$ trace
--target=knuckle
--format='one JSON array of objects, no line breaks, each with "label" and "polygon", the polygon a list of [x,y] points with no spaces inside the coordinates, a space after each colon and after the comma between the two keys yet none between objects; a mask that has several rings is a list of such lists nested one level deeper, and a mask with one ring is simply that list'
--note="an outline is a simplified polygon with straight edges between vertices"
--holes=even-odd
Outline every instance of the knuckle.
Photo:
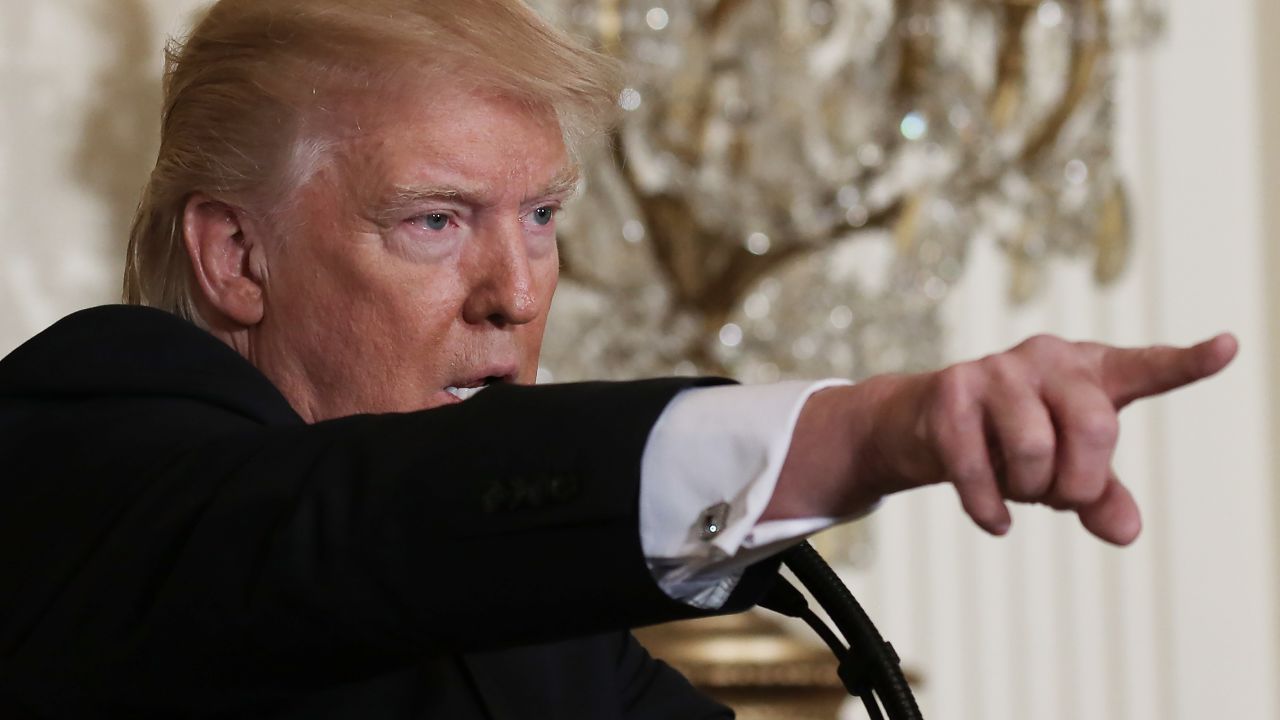
[{"label": "knuckle", "polygon": [[1056,439],[1052,433],[1040,432],[1026,432],[1021,434],[1010,443],[1007,452],[1010,461],[1018,464],[1040,463],[1053,457],[1056,451]]},{"label": "knuckle", "polygon": [[1104,447],[1113,445],[1117,442],[1119,434],[1119,424],[1117,416],[1112,412],[1099,412],[1084,414],[1075,424],[1073,430],[1077,438],[1082,442],[1094,447]]},{"label": "knuckle", "polygon": [[1022,359],[1013,353],[1006,352],[988,356],[982,361],[985,370],[990,377],[1002,386],[1016,385],[1024,381],[1026,372]]},{"label": "knuckle", "polygon": [[960,363],[943,369],[937,373],[937,389],[940,397],[960,397],[969,393],[972,379],[972,369],[970,363]]},{"label": "knuckle", "polygon": [[1067,344],[1064,340],[1055,336],[1041,333],[1031,336],[1018,345],[1016,349],[1023,350],[1031,354],[1038,355],[1057,351]]}]

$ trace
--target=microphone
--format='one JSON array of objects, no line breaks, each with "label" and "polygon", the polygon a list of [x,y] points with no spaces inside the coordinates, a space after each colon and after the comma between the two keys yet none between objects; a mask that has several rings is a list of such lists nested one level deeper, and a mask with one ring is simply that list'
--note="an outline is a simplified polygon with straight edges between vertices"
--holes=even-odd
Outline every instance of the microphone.
[{"label": "microphone", "polygon": [[900,666],[900,659],[891,644],[884,639],[858,602],[832,569],[808,542],[803,542],[782,554],[782,560],[833,621],[844,641],[814,613],[804,595],[787,580],[779,576],[772,587],[758,604],[779,614],[804,620],[823,640],[839,660],[838,674],[847,691],[852,695],[861,699],[871,720],[883,720],[881,705],[891,720],[924,720]]}]

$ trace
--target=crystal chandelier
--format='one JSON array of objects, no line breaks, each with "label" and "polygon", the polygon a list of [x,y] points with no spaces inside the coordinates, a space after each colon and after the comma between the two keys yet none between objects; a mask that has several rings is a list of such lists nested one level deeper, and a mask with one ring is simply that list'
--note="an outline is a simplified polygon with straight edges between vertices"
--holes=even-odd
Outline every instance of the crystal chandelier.
[{"label": "crystal chandelier", "polygon": [[932,367],[940,363],[939,305],[963,272],[966,249],[977,240],[996,242],[1010,261],[1009,293],[1015,303],[1034,297],[1051,256],[1088,257],[1100,282],[1112,281],[1125,266],[1129,243],[1126,197],[1112,159],[1114,50],[1152,38],[1162,16],[1152,0],[542,0],[550,16],[624,60],[630,79],[619,100],[625,115],[612,143],[587,154],[585,190],[562,224],[564,270],[544,352],[546,374],[554,379],[724,372],[749,382],[797,376],[848,376]]}]

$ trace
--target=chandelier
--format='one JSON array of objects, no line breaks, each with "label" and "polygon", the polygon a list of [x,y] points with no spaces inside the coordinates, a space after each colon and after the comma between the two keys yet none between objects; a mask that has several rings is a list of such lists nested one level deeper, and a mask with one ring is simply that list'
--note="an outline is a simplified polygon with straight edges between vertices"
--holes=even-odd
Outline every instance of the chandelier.
[{"label": "chandelier", "polygon": [[933,367],[941,362],[938,308],[964,270],[966,251],[975,242],[995,242],[1009,260],[1008,295],[1017,303],[1035,297],[1051,258],[1065,256],[1092,262],[1099,283],[1110,282],[1125,268],[1130,240],[1126,194],[1112,159],[1114,51],[1154,37],[1161,15],[1153,0],[542,0],[541,7],[570,31],[587,36],[626,64],[629,82],[619,98],[624,117],[610,144],[587,151],[584,190],[561,224],[564,269],[544,351],[545,380],[725,372],[748,382],[830,375],[853,376]]}]

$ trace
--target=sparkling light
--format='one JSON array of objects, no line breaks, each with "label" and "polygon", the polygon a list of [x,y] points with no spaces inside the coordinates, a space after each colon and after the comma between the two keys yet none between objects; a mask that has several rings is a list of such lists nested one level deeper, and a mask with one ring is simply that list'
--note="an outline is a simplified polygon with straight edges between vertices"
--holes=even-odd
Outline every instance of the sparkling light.
[{"label": "sparkling light", "polygon": [[780,370],[776,364],[767,362],[754,368],[754,377],[756,382],[765,383],[770,383],[777,382],[780,377]]},{"label": "sparkling light", "polygon": [[647,25],[652,29],[659,32],[668,26],[670,20],[668,12],[664,9],[659,7],[654,7],[647,12],[645,18]]},{"label": "sparkling light", "polygon": [[883,162],[884,154],[883,150],[878,144],[872,143],[866,143],[858,148],[856,152],[858,161],[863,165],[870,168],[878,167]]},{"label": "sparkling light", "polygon": [[636,88],[627,87],[621,91],[619,99],[619,104],[622,109],[626,111],[632,111],[636,110],[641,106],[643,99],[641,94]]},{"label": "sparkling light", "polygon": [[832,326],[840,331],[849,328],[852,324],[854,317],[852,309],[846,305],[839,305],[832,309],[829,315],[829,321]]},{"label": "sparkling light", "polygon": [[680,361],[673,369],[673,374],[677,376],[694,376],[698,374],[699,370],[697,366],[693,363],[688,361]]},{"label": "sparkling light", "polygon": [[768,235],[759,232],[755,232],[748,236],[745,245],[748,251],[754,255],[760,256],[768,253],[771,248],[772,242]]},{"label": "sparkling light", "polygon": [[647,234],[644,225],[640,221],[632,219],[626,222],[623,227],[622,233],[625,240],[629,243],[636,244],[642,242]]},{"label": "sparkling light", "polygon": [[720,343],[727,347],[735,348],[741,345],[744,335],[742,328],[738,325],[734,323],[727,323],[721,329],[719,335]]},{"label": "sparkling light", "polygon": [[817,345],[813,338],[808,336],[803,336],[794,341],[792,345],[792,355],[799,360],[806,360],[811,359],[816,355],[817,349]]},{"label": "sparkling light", "polygon": [[1081,185],[1088,181],[1089,175],[1089,169],[1087,164],[1079,159],[1073,159],[1067,163],[1064,171],[1064,175],[1067,181],[1074,185]]},{"label": "sparkling light", "polygon": [[1055,0],[1047,0],[1039,6],[1037,13],[1037,19],[1040,24],[1047,28],[1056,28],[1061,24],[1064,18],[1064,12],[1062,6]]},{"label": "sparkling light", "polygon": [[768,316],[771,310],[771,300],[763,293],[757,292],[750,295],[744,303],[744,312],[748,318],[756,320],[762,319]]},{"label": "sparkling light", "polygon": [[928,133],[929,125],[927,120],[923,115],[918,112],[913,111],[906,114],[903,118],[900,124],[900,131],[904,138],[913,141],[921,139]]}]

